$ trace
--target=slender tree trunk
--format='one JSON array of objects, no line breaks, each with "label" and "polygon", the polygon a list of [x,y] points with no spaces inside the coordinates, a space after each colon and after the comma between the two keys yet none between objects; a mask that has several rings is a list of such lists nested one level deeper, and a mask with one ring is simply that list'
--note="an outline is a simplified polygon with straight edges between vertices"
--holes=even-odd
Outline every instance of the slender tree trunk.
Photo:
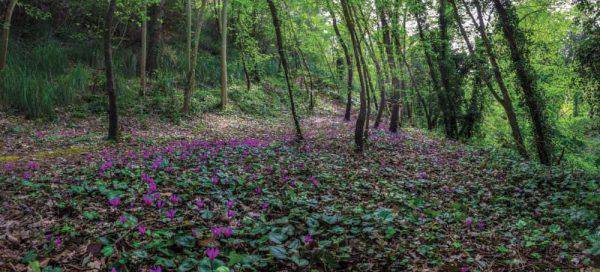
[{"label": "slender tree trunk", "polygon": [[352,98],[354,75],[352,60],[352,57],[347,45],[344,40],[338,27],[335,13],[331,5],[330,0],[328,0],[327,3],[330,14],[332,18],[332,24],[338,40],[343,50],[345,58],[347,70],[347,96],[345,112],[344,119],[349,122],[351,116]]},{"label": "slender tree trunk", "polygon": [[187,37],[186,44],[188,63],[188,70],[187,68],[188,74],[191,69],[192,47],[192,4],[193,0],[187,0],[186,11],[186,17]]},{"label": "slender tree trunk", "polygon": [[341,0],[342,8],[347,28],[348,28],[353,46],[354,56],[359,77],[360,83],[360,106],[355,128],[355,143],[357,152],[363,152],[365,145],[365,127],[367,115],[367,108],[366,99],[367,101],[366,81],[363,71],[361,58],[362,54],[361,46],[357,37],[354,22],[354,17],[353,17],[347,0]]},{"label": "slender tree trunk", "polygon": [[[517,150],[522,157],[529,158],[525,145],[515,110],[513,106],[512,101],[501,72],[492,45],[487,35],[485,28],[485,24],[483,20],[483,13],[479,1],[475,0],[474,2],[477,13],[478,19],[475,19],[475,17],[469,8],[465,5],[465,9],[471,19],[473,24],[479,33],[487,56],[492,68],[492,73],[500,91],[500,95],[496,93],[493,88],[481,61],[478,62],[481,75],[483,73],[483,77],[486,82],[487,89],[491,92],[492,96],[498,101],[504,110],[510,126],[513,139],[514,139]],[[456,4],[452,1],[453,6],[456,11],[457,9]],[[468,41],[466,37],[464,41]],[[466,44],[470,46],[470,42]],[[463,38],[466,36],[463,33]],[[463,29],[461,32],[465,32]]]},{"label": "slender tree trunk", "polygon": [[146,16],[146,4],[144,4],[143,9],[143,13],[141,35],[141,43],[140,66],[140,80],[141,88],[139,94],[140,96],[144,96],[146,91],[146,70],[147,48],[147,34],[148,26]]},{"label": "slender tree trunk", "polygon": [[11,25],[12,15],[15,7],[17,3],[17,0],[11,0],[7,8],[4,19],[2,38],[2,51],[0,54],[0,71],[3,70],[6,64],[8,51],[8,46],[10,29]]},{"label": "slender tree trunk", "polygon": [[447,0],[439,0],[439,8],[438,12],[439,18],[439,57],[438,61],[441,81],[444,91],[444,95],[445,103],[448,108],[445,118],[445,128],[446,136],[451,139],[458,139],[457,114],[456,104],[457,100],[457,92],[454,80],[453,74],[450,56],[449,55],[449,36],[447,30],[446,3]]},{"label": "slender tree trunk", "polygon": [[206,6],[208,0],[203,0],[200,9],[198,10],[197,17],[193,49],[191,53],[190,62],[190,66],[189,70],[187,74],[187,79],[188,83],[184,92],[184,102],[182,112],[188,114],[190,110],[191,97],[196,84],[195,83],[196,73],[197,57],[199,49],[200,37],[201,32],[204,19],[204,13]]},{"label": "slender tree trunk", "polygon": [[162,25],[161,21],[164,14],[164,7],[166,0],[162,0],[158,3],[151,7],[150,14],[150,19],[148,27],[151,32],[150,38],[148,42],[147,72],[147,75],[153,76],[158,66],[158,55],[160,39],[161,39]]},{"label": "slender tree trunk", "polygon": [[228,29],[227,22],[227,4],[228,0],[222,0],[222,8],[220,18],[221,16],[221,108],[224,109],[227,107],[228,101],[228,85],[227,62],[227,27]]},{"label": "slender tree trunk", "polygon": [[106,79],[106,89],[109,101],[108,116],[109,121],[108,140],[118,140],[119,133],[118,130],[118,118],[116,98],[115,81],[113,71],[112,48],[112,36],[113,20],[116,3],[116,0],[110,0],[109,7],[105,19],[104,47]]},{"label": "slender tree trunk", "polygon": [[391,103],[392,111],[390,121],[389,131],[395,134],[398,130],[399,116],[399,102],[400,96],[401,82],[398,77],[399,73],[399,69],[397,69],[395,58],[393,51],[391,37],[391,32],[390,27],[387,20],[385,12],[383,7],[378,6],[378,11],[383,32],[383,38],[385,46],[385,50],[388,58],[387,62],[389,66],[392,79],[393,90],[392,95]]},{"label": "slender tree trunk", "polygon": [[510,50],[512,62],[523,93],[532,123],[534,135],[534,140],[540,162],[546,165],[552,165],[552,147],[549,127],[543,98],[537,86],[536,78],[527,55],[527,42],[525,37],[517,25],[517,17],[510,1],[498,0],[493,0],[494,5],[498,15],[498,19],[503,30],[504,36]]},{"label": "slender tree trunk", "polygon": [[297,140],[303,140],[303,137],[300,125],[296,111],[294,99],[293,92],[289,76],[289,71],[288,64],[283,45],[283,41],[281,33],[281,25],[277,14],[277,10],[273,0],[267,0],[270,10],[272,17],[272,22],[275,29],[276,35],[276,42],[280,59],[281,64],[283,68],[290,101],[290,106],[293,120],[296,131]]},{"label": "slender tree trunk", "polygon": [[246,87],[247,91],[250,91],[251,87],[251,81],[245,58],[245,55],[242,51],[241,56],[241,58],[244,75],[246,84]]}]

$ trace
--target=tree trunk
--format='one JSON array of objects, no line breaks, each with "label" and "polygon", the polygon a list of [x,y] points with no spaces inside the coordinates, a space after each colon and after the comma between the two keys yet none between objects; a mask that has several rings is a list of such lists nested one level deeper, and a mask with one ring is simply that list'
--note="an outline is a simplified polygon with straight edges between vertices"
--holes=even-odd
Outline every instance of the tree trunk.
[{"label": "tree trunk", "polygon": [[146,4],[143,4],[143,16],[142,21],[141,38],[141,42],[140,65],[140,80],[141,88],[139,92],[139,96],[144,96],[146,91],[146,70],[147,48],[147,34],[148,26],[146,18]]},{"label": "tree trunk", "polygon": [[192,4],[193,0],[187,0],[186,11],[186,28],[187,26],[186,32],[187,36],[186,43],[186,48],[188,63],[188,70],[187,68],[188,74],[191,69],[192,47]]},{"label": "tree trunk", "polygon": [[283,45],[283,39],[282,39],[280,22],[277,14],[277,10],[273,0],[267,0],[270,10],[272,17],[272,22],[275,29],[276,38],[276,42],[280,59],[281,64],[283,68],[290,101],[290,106],[293,120],[296,131],[297,140],[303,140],[303,136],[296,112],[295,104],[294,99],[292,88],[289,76],[289,71],[288,64]]},{"label": "tree trunk", "polygon": [[227,107],[228,101],[228,84],[227,61],[227,27],[228,29],[227,22],[227,4],[228,0],[222,0],[222,6],[220,18],[221,18],[220,26],[221,38],[221,108],[224,109]]},{"label": "tree trunk", "polygon": [[187,74],[187,79],[188,83],[184,92],[184,102],[182,111],[184,114],[188,114],[190,110],[191,97],[196,84],[195,83],[196,73],[197,57],[199,49],[200,37],[201,32],[204,19],[204,11],[206,7],[207,0],[202,0],[201,6],[197,14],[196,28],[195,33],[193,49],[190,59],[190,68]]},{"label": "tree trunk", "polygon": [[510,1],[493,0],[494,5],[498,15],[498,19],[503,30],[504,36],[510,50],[512,62],[525,99],[532,123],[534,135],[534,140],[540,162],[546,165],[552,165],[552,147],[550,137],[550,130],[547,119],[543,98],[538,89],[536,79],[527,55],[526,45],[526,39],[517,25],[517,17]]},{"label": "tree trunk", "polygon": [[438,111],[441,110],[444,116],[447,109],[445,105],[442,90],[441,90],[437,72],[436,68],[433,62],[433,58],[430,53],[432,50],[430,42],[426,40],[425,33],[425,23],[422,14],[415,13],[419,38],[423,45],[423,49],[432,85],[432,88],[437,97],[438,103],[438,110],[433,110],[430,111],[430,115],[432,116],[432,128],[435,127],[438,117]]},{"label": "tree trunk", "polygon": [[[512,102],[512,100],[505,84],[491,43],[486,33],[481,6],[478,0],[474,1],[477,12],[478,20],[474,17],[469,8],[465,5],[466,12],[472,20],[473,24],[479,33],[483,43],[486,54],[491,65],[494,78],[500,90],[501,96],[494,90],[482,64],[479,60],[478,62],[479,68],[483,78],[486,82],[487,89],[491,92],[492,96],[500,103],[504,110],[510,125],[512,136],[515,142],[516,148],[520,155],[525,158],[528,158],[529,156],[525,147],[520,127]],[[466,31],[462,28],[463,37],[471,49],[472,47],[466,38]],[[455,10],[458,10],[453,0],[451,2]],[[459,27],[463,28],[459,20]],[[455,17],[459,13],[456,11]],[[474,52],[470,54],[475,54]]]},{"label": "tree trunk", "polygon": [[161,21],[164,14],[164,7],[166,0],[162,0],[157,4],[156,4],[151,8],[150,15],[150,20],[148,28],[151,32],[150,38],[148,42],[147,74],[148,75],[153,76],[158,66],[158,57],[159,45],[162,29],[162,25]]},{"label": "tree trunk", "polygon": [[351,116],[352,98],[354,75],[352,60],[352,57],[348,48],[339,30],[337,23],[336,16],[329,0],[327,3],[330,14],[332,18],[332,24],[338,40],[344,52],[347,70],[347,98],[344,119],[349,122]]},{"label": "tree trunk", "polygon": [[366,80],[363,71],[361,58],[362,54],[361,46],[357,37],[354,22],[354,15],[353,17],[347,0],[341,0],[342,8],[345,20],[352,42],[357,71],[359,76],[360,84],[360,106],[355,128],[355,143],[357,152],[363,152],[365,145],[365,127],[367,115],[366,92]]},{"label": "tree trunk", "polygon": [[392,112],[391,114],[389,131],[395,134],[398,130],[399,114],[399,103],[401,83],[398,77],[399,71],[397,68],[393,51],[392,46],[390,26],[389,27],[385,12],[383,7],[378,6],[379,19],[380,19],[385,47],[385,49],[387,56],[387,61],[390,71],[392,78],[393,91],[391,100]]},{"label": "tree trunk", "polygon": [[17,0],[11,0],[7,8],[4,19],[2,38],[2,51],[0,54],[0,71],[3,70],[6,64],[8,51],[8,46],[10,29],[11,25],[12,15],[15,7],[17,3]]},{"label": "tree trunk", "polygon": [[245,58],[245,55],[242,51],[241,56],[241,58],[244,75],[246,86],[247,91],[250,91],[251,87],[251,81]]},{"label": "tree trunk", "polygon": [[444,96],[445,104],[448,108],[444,115],[445,123],[445,133],[448,138],[453,139],[458,139],[457,114],[457,90],[454,77],[451,75],[453,74],[450,56],[449,55],[449,36],[447,30],[446,5],[446,0],[439,0],[439,8],[438,12],[439,18],[439,56],[438,61],[441,81],[444,91]]},{"label": "tree trunk", "polygon": [[106,90],[109,101],[108,116],[109,122],[108,139],[111,140],[117,141],[119,136],[118,127],[118,119],[116,98],[115,81],[113,71],[112,48],[112,36],[113,20],[116,3],[116,0],[110,0],[109,7],[105,19],[104,47],[106,79]]}]

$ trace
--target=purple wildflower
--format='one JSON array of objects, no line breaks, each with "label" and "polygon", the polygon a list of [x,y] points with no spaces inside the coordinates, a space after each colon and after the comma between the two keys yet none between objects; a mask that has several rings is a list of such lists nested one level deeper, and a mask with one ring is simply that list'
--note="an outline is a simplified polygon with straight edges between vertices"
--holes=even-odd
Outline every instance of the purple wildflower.
[{"label": "purple wildflower", "polygon": [[228,208],[232,208],[235,204],[236,203],[232,200],[228,200],[226,203],[226,205]]},{"label": "purple wildflower", "polygon": [[169,219],[173,220],[176,214],[177,209],[176,211],[176,209],[171,209],[167,211],[166,214],[166,215]]},{"label": "purple wildflower", "polygon": [[56,247],[60,247],[62,244],[62,240],[60,236],[59,236],[55,238],[54,243]]},{"label": "purple wildflower", "polygon": [[119,217],[119,222],[122,223],[126,223],[128,219],[127,218],[126,216],[122,215]]},{"label": "purple wildflower", "polygon": [[231,218],[235,216],[236,214],[236,212],[232,210],[228,210],[227,213],[227,217]]},{"label": "purple wildflower", "polygon": [[466,226],[470,228],[473,222],[473,219],[471,217],[467,217],[469,218],[466,218],[465,223]]},{"label": "purple wildflower", "polygon": [[205,252],[206,256],[212,261],[219,255],[219,249],[217,248],[208,248]]},{"label": "purple wildflower", "polygon": [[115,197],[113,198],[112,198],[108,201],[109,205],[115,208],[117,208],[121,203],[121,199],[119,197]]},{"label": "purple wildflower", "polygon": [[162,272],[162,268],[160,266],[157,266],[150,268],[149,272]]},{"label": "purple wildflower", "polygon": [[222,232],[224,236],[224,237],[228,238],[231,237],[233,233],[233,229],[230,227],[224,227],[222,228]]},{"label": "purple wildflower", "polygon": [[172,194],[169,198],[170,202],[173,202],[171,203],[176,204],[178,201],[179,203],[180,198],[175,194]]},{"label": "purple wildflower", "polygon": [[313,186],[313,187],[317,188],[318,187],[318,183],[317,179],[313,176],[312,175],[309,179],[311,182]]},{"label": "purple wildflower", "polygon": [[203,209],[205,206],[205,202],[201,199],[197,199],[196,201],[195,199],[195,204],[198,209]]},{"label": "purple wildflower", "polygon": [[303,240],[305,244],[309,244],[313,242],[313,236],[310,234],[308,234],[304,236],[303,239]]},{"label": "purple wildflower", "polygon": [[153,200],[150,196],[146,195],[144,195],[143,198],[143,202],[147,205],[151,205],[153,204]]},{"label": "purple wildflower", "polygon": [[40,166],[39,163],[38,163],[34,161],[29,161],[27,164],[27,168],[29,168],[31,170],[38,170]]},{"label": "purple wildflower", "polygon": [[138,229],[138,232],[141,233],[139,234],[143,236],[147,234],[147,230],[146,226],[142,225],[139,225],[137,229]]}]

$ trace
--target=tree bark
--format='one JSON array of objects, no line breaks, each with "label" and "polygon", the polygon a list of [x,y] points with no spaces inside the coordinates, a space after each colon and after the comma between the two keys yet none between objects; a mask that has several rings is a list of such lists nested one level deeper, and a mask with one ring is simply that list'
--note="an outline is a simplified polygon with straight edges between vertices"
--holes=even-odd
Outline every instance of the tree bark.
[{"label": "tree bark", "polygon": [[362,152],[365,147],[365,127],[367,115],[366,92],[366,80],[363,71],[361,58],[362,54],[361,46],[357,37],[354,22],[354,17],[353,17],[347,0],[341,0],[341,3],[346,25],[350,34],[353,47],[355,61],[360,83],[360,106],[355,128],[355,136],[356,152]]},{"label": "tree bark", "polygon": [[228,101],[228,84],[227,61],[227,14],[227,4],[228,0],[222,0],[222,8],[220,17],[221,19],[220,25],[221,39],[221,108],[224,109],[227,107]]},{"label": "tree bark", "polygon": [[111,140],[117,141],[119,136],[118,127],[118,118],[116,98],[115,82],[113,70],[112,49],[112,36],[113,20],[116,3],[116,0],[110,0],[109,7],[105,19],[104,47],[106,79],[106,89],[109,102],[108,115],[109,124],[108,139]]},{"label": "tree bark", "polygon": [[347,70],[347,95],[344,119],[349,122],[351,116],[352,98],[354,75],[352,57],[348,48],[342,36],[338,26],[336,16],[329,0],[328,0],[327,4],[328,6],[329,12],[332,18],[332,22],[335,34],[336,34],[339,43],[343,50],[345,58]]},{"label": "tree bark", "polygon": [[147,75],[153,76],[158,66],[158,55],[160,39],[161,38],[162,26],[161,20],[164,14],[164,7],[166,0],[161,0],[160,2],[152,7],[150,13],[149,29],[151,32],[150,38],[148,42],[147,72]]},{"label": "tree bark", "polygon": [[202,0],[201,6],[197,14],[196,28],[195,33],[193,49],[191,53],[190,62],[190,68],[187,74],[187,79],[188,83],[184,92],[184,102],[182,112],[188,114],[190,110],[191,97],[196,84],[195,85],[196,73],[197,57],[199,49],[200,38],[200,34],[202,30],[202,26],[204,21],[204,16],[207,0]]},{"label": "tree bark", "polygon": [[[478,69],[481,77],[485,82],[487,88],[495,99],[498,101],[503,108],[507,117],[511,131],[512,136],[515,142],[516,148],[518,152],[522,157],[527,158],[529,157],[525,146],[521,131],[512,102],[512,100],[505,84],[490,41],[487,36],[480,4],[479,4],[478,0],[474,0],[478,16],[478,23],[477,21],[467,6],[465,5],[466,12],[471,18],[473,24],[479,33],[483,43],[485,51],[492,68],[494,78],[500,90],[502,97],[493,89],[489,78],[482,62],[477,60]],[[455,0],[451,0],[459,28],[468,47],[471,55],[476,58],[475,52],[462,25]]]},{"label": "tree bark", "polygon": [[[430,55],[432,50],[430,42],[427,39],[425,35],[425,22],[421,14],[415,13],[419,38],[423,45],[423,49],[432,85],[432,88],[437,97],[438,107],[444,115],[448,108],[445,105],[442,91],[440,87],[437,70],[433,62],[433,56]],[[432,117],[434,127],[437,121],[438,117],[438,111],[431,110],[430,112]]]},{"label": "tree bark", "polygon": [[293,92],[289,76],[289,69],[288,64],[283,45],[283,41],[281,33],[281,25],[277,14],[277,10],[273,0],[267,0],[270,10],[272,18],[272,22],[275,29],[276,38],[276,42],[280,59],[281,64],[283,68],[290,101],[290,106],[293,120],[296,131],[296,136],[299,141],[303,140],[303,137],[300,125],[296,111],[294,99]]},{"label": "tree bark", "polygon": [[493,0],[494,5],[498,15],[498,19],[502,28],[504,36],[509,48],[512,61],[519,83],[524,94],[525,102],[529,112],[532,123],[534,136],[534,140],[540,162],[546,165],[552,165],[552,147],[549,127],[543,98],[537,86],[536,78],[527,55],[526,45],[527,41],[523,34],[517,25],[517,17],[510,1]]},{"label": "tree bark", "polygon": [[387,56],[387,62],[390,69],[392,80],[393,89],[392,93],[391,102],[392,111],[390,121],[389,131],[395,134],[398,130],[399,114],[399,100],[401,85],[400,79],[398,78],[399,70],[396,65],[395,59],[392,47],[391,34],[390,27],[388,23],[384,9],[384,7],[379,6],[377,7],[381,24],[385,49]]},{"label": "tree bark", "polygon": [[451,69],[453,69],[452,65],[450,65],[449,46],[449,36],[447,30],[446,5],[446,0],[439,0],[439,8],[438,12],[439,18],[439,55],[438,62],[441,81],[444,91],[444,96],[445,104],[448,108],[444,115],[445,123],[445,133],[448,138],[458,140],[457,113],[456,103],[457,101],[457,91]]},{"label": "tree bark", "polygon": [[145,96],[146,88],[146,70],[147,48],[147,34],[148,26],[146,17],[147,13],[146,4],[143,4],[143,13],[141,35],[141,42],[140,65],[140,80],[141,88],[139,92],[139,96]]},{"label": "tree bark", "polygon": [[4,19],[2,38],[2,51],[0,54],[0,71],[3,70],[6,64],[8,51],[8,46],[10,29],[11,25],[12,15],[15,7],[17,3],[17,0],[11,0],[7,8]]}]

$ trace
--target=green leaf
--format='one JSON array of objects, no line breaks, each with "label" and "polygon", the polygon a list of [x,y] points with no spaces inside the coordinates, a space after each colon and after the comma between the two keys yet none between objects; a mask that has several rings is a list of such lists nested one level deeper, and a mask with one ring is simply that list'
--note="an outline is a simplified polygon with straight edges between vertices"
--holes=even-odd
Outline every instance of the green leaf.
[{"label": "green leaf", "polygon": [[282,260],[288,259],[288,258],[286,250],[283,246],[277,245],[279,246],[271,246],[270,249],[270,253],[276,258]]},{"label": "green leaf", "polygon": [[34,261],[30,262],[28,266],[30,271],[35,272],[41,272],[41,267],[39,261]]},{"label": "green leaf", "polygon": [[103,256],[107,257],[112,256],[112,255],[114,252],[114,248],[112,246],[108,245],[107,245],[102,248],[101,252],[103,255]]},{"label": "green leaf", "polygon": [[195,259],[189,258],[188,258],[180,264],[177,270],[178,271],[183,272],[192,270],[197,265],[197,261]]}]

